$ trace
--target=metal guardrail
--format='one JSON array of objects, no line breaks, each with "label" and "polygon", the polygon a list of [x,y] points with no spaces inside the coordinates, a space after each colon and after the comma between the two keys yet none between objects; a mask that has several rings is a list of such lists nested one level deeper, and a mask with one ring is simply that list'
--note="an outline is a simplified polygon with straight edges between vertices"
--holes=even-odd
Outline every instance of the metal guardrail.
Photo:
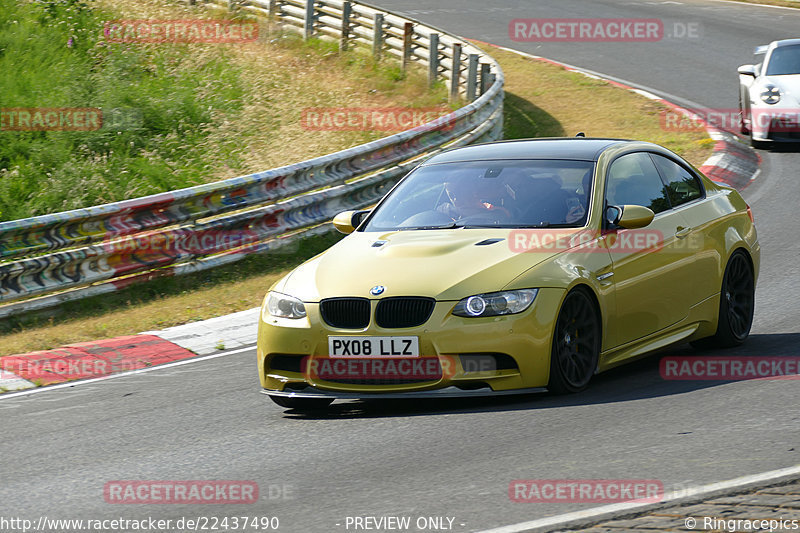
[{"label": "metal guardrail", "polygon": [[[196,3],[267,17],[270,23],[302,31],[305,37],[336,38],[342,51],[358,43],[370,46],[375,57],[395,56],[406,69],[413,61],[427,66],[430,83],[444,79],[449,85],[451,98],[461,95],[470,103],[447,116],[420,127],[328,155],[271,170],[179,190],[94,207],[0,223],[0,318],[50,306],[115,290],[156,277],[184,274],[235,262],[248,255],[277,249],[299,238],[327,232],[330,219],[340,211],[373,205],[404,175],[425,158],[446,148],[501,138],[502,132],[503,74],[497,62],[477,48],[433,27],[357,2],[338,0],[187,0]],[[175,242],[192,238],[199,246],[142,250],[137,243]],[[247,241],[232,249],[229,240],[214,239],[219,233],[248,235]]]}]

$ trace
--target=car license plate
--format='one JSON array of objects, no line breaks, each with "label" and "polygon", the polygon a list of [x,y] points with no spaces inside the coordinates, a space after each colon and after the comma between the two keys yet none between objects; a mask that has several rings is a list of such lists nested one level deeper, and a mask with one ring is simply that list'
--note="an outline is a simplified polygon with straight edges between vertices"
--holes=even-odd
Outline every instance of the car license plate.
[{"label": "car license plate", "polygon": [[328,336],[329,357],[349,357],[370,358],[393,357],[420,357],[418,336]]}]

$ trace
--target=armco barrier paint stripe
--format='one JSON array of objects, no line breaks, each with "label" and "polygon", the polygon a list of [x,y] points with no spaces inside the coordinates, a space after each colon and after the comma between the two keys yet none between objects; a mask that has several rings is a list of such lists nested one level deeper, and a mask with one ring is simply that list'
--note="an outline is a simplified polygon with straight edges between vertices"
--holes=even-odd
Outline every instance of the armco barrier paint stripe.
[{"label": "armco barrier paint stripe", "polygon": [[40,385],[46,385],[73,380],[104,376],[115,373],[139,369],[194,357],[194,353],[173,343],[152,335],[134,335],[97,341],[74,344],[55,349],[10,356],[0,358],[0,368],[22,378]]}]

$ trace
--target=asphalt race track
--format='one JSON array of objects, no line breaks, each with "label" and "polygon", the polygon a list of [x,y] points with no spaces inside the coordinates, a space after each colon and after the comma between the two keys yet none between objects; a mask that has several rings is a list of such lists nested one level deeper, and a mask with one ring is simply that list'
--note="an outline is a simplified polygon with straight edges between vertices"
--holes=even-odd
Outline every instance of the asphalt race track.
[{"label": "asphalt race track", "polygon": [[[40,517],[84,519],[278,516],[281,532],[347,532],[347,516],[408,516],[453,518],[453,531],[478,531],[593,506],[585,503],[512,503],[507,495],[510,481],[517,479],[657,479],[668,489],[713,482],[800,464],[799,381],[693,382],[663,381],[656,356],[599,376],[587,393],[572,397],[518,396],[485,400],[337,402],[326,416],[311,416],[280,409],[259,392],[253,348],[218,357],[128,376],[0,399],[0,516],[36,520]],[[379,4],[455,33],[544,56],[622,79],[685,105],[716,108],[737,107],[737,65],[751,62],[753,46],[800,34],[800,11],[712,1],[640,2],[622,0],[488,1],[378,0]],[[763,152],[762,172],[743,194],[754,210],[762,247],[762,268],[757,291],[756,319],[750,341],[725,355],[800,356],[800,254],[798,210],[800,206],[800,149]],[[655,18],[699,25],[701,37],[649,43],[512,43],[507,32],[511,18]],[[250,505],[122,505],[105,503],[103,487],[113,480],[253,480],[261,487],[260,503]],[[687,346],[667,351],[670,356],[697,353]]]}]

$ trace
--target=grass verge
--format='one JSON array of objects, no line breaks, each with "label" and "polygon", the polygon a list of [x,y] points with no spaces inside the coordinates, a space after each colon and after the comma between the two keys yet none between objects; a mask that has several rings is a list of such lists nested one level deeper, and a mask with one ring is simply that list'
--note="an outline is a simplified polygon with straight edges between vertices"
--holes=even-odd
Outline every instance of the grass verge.
[{"label": "grass verge", "polygon": [[[13,319],[0,327],[0,355],[47,349],[70,343],[128,334],[210,318],[258,306],[267,288],[295,265],[327,248],[341,237],[331,235],[305,240],[296,248],[277,255],[251,257],[236,264],[210,271],[176,278],[165,278],[100,297],[65,304],[58,309]],[[710,154],[712,144],[703,133],[665,133],[659,124],[662,105],[630,92],[547,63],[536,61],[490,47],[489,53],[499,60],[506,75],[505,138],[572,135],[581,130],[590,136],[626,137],[652,141],[667,146],[698,165]],[[294,115],[288,113],[282,119],[290,128]],[[392,97],[407,104],[406,97],[396,92]],[[294,43],[303,54],[315,54]],[[333,59],[331,65],[338,68],[341,60]],[[308,141],[304,146],[307,150],[314,141]],[[325,137],[316,133],[308,137]],[[307,88],[312,96],[316,89]]]}]

